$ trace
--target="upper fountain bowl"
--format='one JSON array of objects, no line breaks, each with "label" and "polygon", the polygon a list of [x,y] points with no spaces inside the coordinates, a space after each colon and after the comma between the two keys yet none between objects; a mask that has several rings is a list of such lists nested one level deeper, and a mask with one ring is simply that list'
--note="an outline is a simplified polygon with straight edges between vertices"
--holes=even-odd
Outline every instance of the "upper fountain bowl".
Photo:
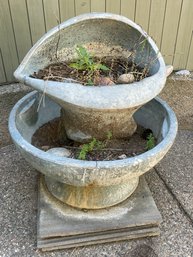
[{"label": "upper fountain bowl", "polygon": [[[14,75],[18,80],[46,94],[63,107],[64,111],[65,127],[68,137],[74,140],[83,142],[95,137],[99,139],[105,139],[107,131],[111,131],[115,138],[125,138],[132,135],[137,127],[132,116],[139,107],[152,99],[159,94],[165,84],[166,78],[166,69],[164,61],[156,45],[141,27],[125,17],[118,15],[106,13],[89,13],[71,19],[59,25],[48,32],[34,45],[15,72]],[[66,81],[61,82],[38,79],[29,76],[53,63],[72,60],[76,59],[76,45],[82,45],[90,52],[99,58],[106,57],[119,58],[119,57],[128,59],[135,50],[135,63],[144,67],[148,66],[149,76],[140,81],[129,84],[124,84],[108,86],[102,86],[92,87]]]}]

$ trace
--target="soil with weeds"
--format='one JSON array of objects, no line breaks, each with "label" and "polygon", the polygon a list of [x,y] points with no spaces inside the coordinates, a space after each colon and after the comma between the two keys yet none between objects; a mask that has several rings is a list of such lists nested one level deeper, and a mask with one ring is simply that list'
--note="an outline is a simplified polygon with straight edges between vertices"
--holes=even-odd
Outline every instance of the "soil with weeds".
[{"label": "soil with weeds", "polygon": [[[117,84],[117,81],[120,75],[125,74],[132,73],[134,77],[134,81],[139,81],[144,78],[149,76],[149,71],[147,67],[142,68],[127,59],[121,58],[114,59],[111,57],[105,57],[101,59],[98,59],[95,57],[93,62],[103,64],[110,69],[107,71],[101,70],[99,69],[93,72],[86,70],[79,70],[74,68],[70,66],[73,62],[62,62],[51,64],[43,69],[39,70],[38,72],[34,72],[31,77],[39,79],[63,82],[79,83],[85,85],[108,85]],[[103,78],[108,78],[108,80],[100,80]]]},{"label": "soil with weeds", "polygon": [[[148,150],[146,150],[146,146],[147,130],[139,126],[138,126],[136,131],[133,136],[129,139],[112,139],[108,140],[105,144],[105,148],[101,149],[95,149],[86,155],[86,160],[93,161],[116,160],[122,159],[135,156],[143,153]],[[61,133],[59,133],[60,129],[60,118],[57,118],[45,124],[36,131],[32,138],[32,144],[38,148],[45,151],[55,147],[63,147],[67,149],[71,152],[70,158],[77,159],[81,150],[83,144],[75,142],[69,139],[61,138]]]}]

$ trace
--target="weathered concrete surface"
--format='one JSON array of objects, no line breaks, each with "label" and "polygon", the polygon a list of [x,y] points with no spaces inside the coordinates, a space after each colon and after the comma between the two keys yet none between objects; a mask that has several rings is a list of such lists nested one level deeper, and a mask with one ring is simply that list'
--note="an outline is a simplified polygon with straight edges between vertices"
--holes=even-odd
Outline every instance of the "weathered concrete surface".
[{"label": "weathered concrete surface", "polygon": [[171,150],[165,157],[156,167],[158,173],[166,183],[168,187],[173,193],[185,210],[190,216],[193,222],[193,131],[187,131],[179,131],[175,142]]},{"label": "weathered concrete surface", "polygon": [[16,84],[7,85],[3,86],[0,86],[0,147],[2,147],[11,143],[11,140],[8,131],[7,126],[8,128],[8,120],[9,114],[14,104],[21,98],[30,91],[32,89],[19,83]]},{"label": "weathered concrete surface", "polygon": [[167,81],[166,85],[163,90],[159,96],[167,102],[174,111],[177,116],[179,124],[179,129],[184,129],[193,130],[193,79],[186,79],[182,77],[178,78],[177,76],[171,76]]},{"label": "weathered concrete surface", "polygon": [[152,171],[146,176],[155,201],[161,213],[163,220],[161,227],[161,236],[153,238],[129,241],[107,244],[99,244],[99,245],[44,253],[36,250],[36,217],[37,195],[37,173],[31,168],[27,164],[16,151],[13,145],[11,145],[0,149],[0,177],[1,175],[0,186],[1,190],[0,195],[1,202],[0,207],[0,256],[5,257],[13,257],[29,256],[38,257],[43,256],[64,257],[74,256],[83,257],[106,256],[115,257],[119,256],[130,257],[182,257],[190,257],[193,252],[193,229],[191,221],[187,217],[179,207],[177,202],[169,192],[163,183],[159,178],[156,173]]}]

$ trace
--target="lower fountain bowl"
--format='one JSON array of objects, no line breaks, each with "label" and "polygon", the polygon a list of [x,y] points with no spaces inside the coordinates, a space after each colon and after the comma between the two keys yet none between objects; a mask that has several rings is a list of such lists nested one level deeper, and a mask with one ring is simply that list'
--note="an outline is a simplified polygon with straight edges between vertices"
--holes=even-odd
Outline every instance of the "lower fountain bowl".
[{"label": "lower fountain bowl", "polygon": [[56,198],[65,203],[78,208],[93,209],[98,209],[112,206],[121,202],[131,195],[137,186],[140,176],[155,166],[161,160],[171,147],[175,139],[177,132],[177,120],[175,114],[165,102],[158,98],[153,99],[138,110],[134,116],[136,123],[144,127],[152,130],[154,135],[157,139],[158,144],[152,149],[142,154],[121,160],[107,161],[86,161],[74,159],[66,157],[57,156],[39,149],[31,144],[33,134],[44,124],[60,116],[61,107],[55,103],[48,97],[45,98],[45,105],[40,107],[38,113],[39,95],[37,92],[31,92],[20,100],[14,107],[11,112],[9,120],[9,130],[12,138],[17,148],[26,160],[36,169],[45,175],[45,181],[47,188]]}]

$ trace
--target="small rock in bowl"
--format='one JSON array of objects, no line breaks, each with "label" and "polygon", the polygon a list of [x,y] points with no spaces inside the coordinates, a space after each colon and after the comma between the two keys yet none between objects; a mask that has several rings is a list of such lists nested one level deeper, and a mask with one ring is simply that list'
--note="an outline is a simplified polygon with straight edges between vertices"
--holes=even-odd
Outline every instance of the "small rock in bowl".
[{"label": "small rock in bowl", "polygon": [[131,73],[125,73],[127,74],[123,74],[118,77],[117,82],[121,84],[128,84],[133,83],[135,79],[133,74]]},{"label": "small rock in bowl", "polygon": [[57,156],[64,157],[70,157],[71,153],[68,149],[61,147],[55,147],[57,148],[52,148],[47,151],[49,153]]}]

